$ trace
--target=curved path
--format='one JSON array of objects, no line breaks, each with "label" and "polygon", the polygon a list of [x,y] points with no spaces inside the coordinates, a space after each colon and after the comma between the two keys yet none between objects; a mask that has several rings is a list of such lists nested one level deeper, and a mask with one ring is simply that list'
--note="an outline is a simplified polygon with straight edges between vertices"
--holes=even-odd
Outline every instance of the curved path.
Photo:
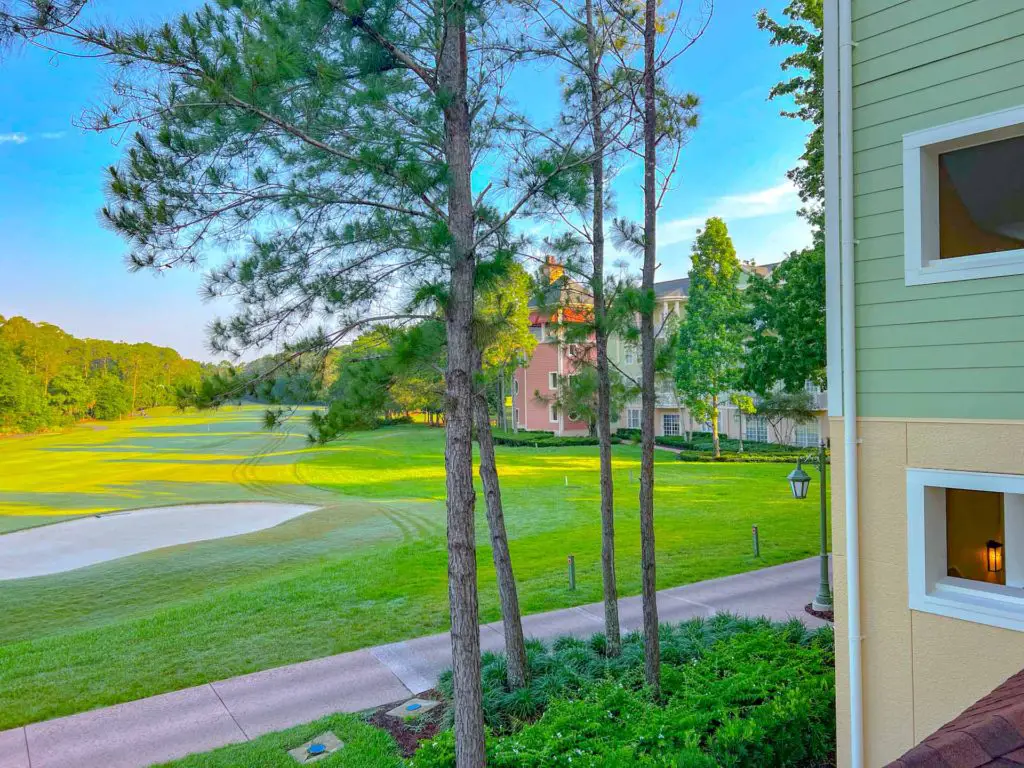
[{"label": "curved path", "polygon": [[267,529],[316,509],[314,505],[271,502],[241,502],[233,503],[187,505],[146,509],[94,516],[13,532],[0,537],[0,581],[59,573],[165,547],[238,535]]}]

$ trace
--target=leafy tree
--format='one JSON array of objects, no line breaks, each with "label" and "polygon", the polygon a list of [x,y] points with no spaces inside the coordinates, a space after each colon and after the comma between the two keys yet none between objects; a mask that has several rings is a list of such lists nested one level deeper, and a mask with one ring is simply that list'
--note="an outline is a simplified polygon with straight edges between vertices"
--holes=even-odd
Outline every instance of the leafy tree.
[{"label": "leafy tree", "polygon": [[824,73],[823,50],[823,0],[792,0],[783,12],[789,21],[775,21],[764,8],[756,14],[757,26],[771,35],[771,46],[796,46],[799,50],[785,58],[781,65],[784,72],[797,71],[792,77],[775,85],[769,93],[769,98],[792,97],[796,109],[782,111],[781,115],[811,123],[812,129],[801,157],[801,164],[786,174],[794,182],[806,207],[801,212],[812,224],[816,243],[820,243],[824,228],[823,211],[824,187]]},{"label": "leafy tree", "polygon": [[813,402],[811,395],[803,390],[793,392],[779,391],[770,392],[761,397],[756,404],[758,414],[764,416],[772,430],[777,442],[781,444],[792,444],[792,426],[808,422],[814,420]]},{"label": "leafy tree", "polygon": [[30,432],[49,425],[49,415],[47,405],[39,388],[38,380],[32,376],[9,344],[0,339],[0,432]]},{"label": "leafy tree", "polygon": [[792,254],[777,267],[767,279],[754,274],[745,292],[750,308],[750,340],[742,378],[745,389],[764,395],[780,385],[790,391],[800,391],[808,381],[824,388],[826,382],[825,293],[825,266],[822,248],[813,248]]},{"label": "leafy tree", "polygon": [[744,447],[744,416],[753,415],[758,411],[754,400],[750,395],[739,392],[734,392],[729,395],[729,401],[737,410],[740,416],[739,422],[739,452],[743,453]]},{"label": "leafy tree", "polygon": [[131,405],[130,392],[125,385],[117,376],[108,373],[104,373],[99,376],[95,386],[93,413],[97,419],[106,420],[113,420],[131,412]]},{"label": "leafy tree", "polygon": [[724,220],[712,216],[694,241],[686,315],[679,325],[677,337],[676,380],[688,408],[697,420],[711,422],[715,457],[721,455],[718,429],[721,398],[739,383],[742,366],[746,332],[739,281],[741,273],[740,264]]},{"label": "leafy tree", "polygon": [[782,61],[783,70],[797,73],[771,88],[769,98],[792,97],[796,109],[783,111],[782,115],[807,122],[812,126],[799,165],[787,173],[798,189],[805,206],[800,213],[812,224],[813,247],[791,254],[767,279],[754,275],[749,290],[752,307],[752,334],[745,385],[763,395],[779,385],[793,391],[799,390],[807,380],[824,387],[826,366],[825,321],[824,185],[824,113],[823,0],[793,0],[783,11],[788,21],[774,21],[764,9],[757,14],[757,26],[771,34],[771,44],[775,46],[794,46],[798,49]]},{"label": "leafy tree", "polygon": [[4,348],[10,392],[4,407],[3,431],[30,431],[65,425],[83,417],[116,418],[131,411],[131,405],[122,410],[97,409],[95,392],[104,376],[113,376],[127,383],[144,407],[174,404],[176,387],[198,384],[201,374],[200,363],[184,359],[174,350],[149,344],[134,344],[88,339],[78,339],[52,324],[31,322],[22,317],[0,318],[0,343]]},{"label": "leafy tree", "polygon": [[51,379],[48,387],[50,403],[71,422],[83,418],[89,411],[94,399],[93,392],[87,381],[77,368],[66,368]]}]

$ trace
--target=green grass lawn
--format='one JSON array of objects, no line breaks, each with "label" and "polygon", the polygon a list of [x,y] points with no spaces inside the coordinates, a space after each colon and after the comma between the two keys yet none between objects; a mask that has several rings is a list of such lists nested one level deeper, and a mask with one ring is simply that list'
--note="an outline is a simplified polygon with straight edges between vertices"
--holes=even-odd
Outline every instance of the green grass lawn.
[{"label": "green grass lawn", "polygon": [[[68,433],[0,441],[0,532],[78,514],[191,502],[272,499],[316,503],[322,509],[263,532],[163,549],[63,574],[0,583],[0,729],[280,665],[447,629],[443,432],[422,426],[401,426],[357,434],[326,448],[308,448],[299,423],[291,435],[260,432],[260,408],[251,407],[210,414],[162,414],[101,429],[85,426]],[[783,465],[686,464],[659,450],[656,496],[659,589],[806,557],[817,552],[817,506],[790,498]],[[498,448],[498,457],[511,546],[524,612],[535,612],[600,600],[597,447],[552,448]],[[629,483],[630,469],[638,476],[639,447],[614,448],[619,582],[622,595],[639,593],[638,485]],[[477,507],[482,620],[500,618],[483,508]],[[576,556],[578,590],[569,593],[564,565],[569,552]],[[750,528],[761,526],[761,559],[751,557]]]}]

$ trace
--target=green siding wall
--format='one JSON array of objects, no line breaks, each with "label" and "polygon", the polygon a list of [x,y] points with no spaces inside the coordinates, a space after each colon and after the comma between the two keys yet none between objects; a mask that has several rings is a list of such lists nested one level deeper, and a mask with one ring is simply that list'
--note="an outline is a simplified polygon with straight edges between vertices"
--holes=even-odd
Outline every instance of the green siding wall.
[{"label": "green siding wall", "polygon": [[854,168],[858,373],[859,410],[863,416],[903,417],[1024,419],[1024,275],[912,287],[904,284],[902,138],[905,133],[1024,104],[1024,2],[1020,0],[854,0]]}]

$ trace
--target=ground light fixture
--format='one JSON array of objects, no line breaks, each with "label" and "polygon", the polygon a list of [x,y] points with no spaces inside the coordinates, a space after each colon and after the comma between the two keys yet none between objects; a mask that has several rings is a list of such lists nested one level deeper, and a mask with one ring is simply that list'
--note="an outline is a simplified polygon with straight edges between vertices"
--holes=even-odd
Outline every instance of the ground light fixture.
[{"label": "ground light fixture", "polygon": [[833,599],[829,579],[829,565],[827,531],[827,497],[826,482],[827,464],[825,452],[825,442],[820,442],[816,458],[812,455],[798,460],[796,468],[787,477],[794,499],[806,499],[812,478],[802,467],[804,461],[816,465],[821,475],[820,498],[820,575],[818,591],[811,604],[812,610],[830,613],[833,609]]},{"label": "ground light fixture", "polygon": [[995,540],[989,540],[986,545],[986,558],[987,570],[993,573],[997,573],[1003,570],[1003,544]]}]

